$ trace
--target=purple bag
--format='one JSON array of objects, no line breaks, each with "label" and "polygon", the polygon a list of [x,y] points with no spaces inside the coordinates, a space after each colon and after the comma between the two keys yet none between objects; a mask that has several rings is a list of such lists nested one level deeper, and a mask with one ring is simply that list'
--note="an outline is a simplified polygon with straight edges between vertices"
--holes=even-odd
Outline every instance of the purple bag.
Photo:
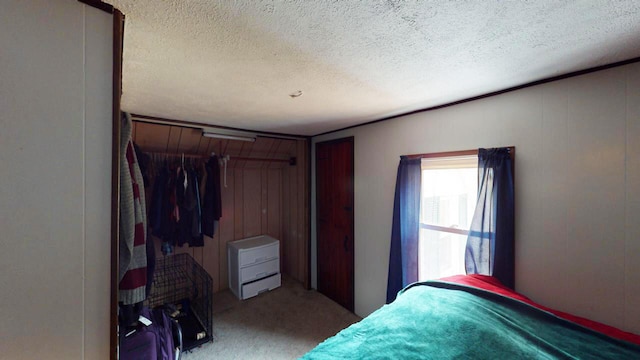
[{"label": "purple bag", "polygon": [[174,360],[175,354],[175,349],[173,331],[174,323],[164,311],[157,309],[152,311],[145,307],[140,314],[153,322],[148,326],[140,325],[136,332],[126,337],[121,341],[120,348],[120,359],[125,360]]},{"label": "purple bag", "polygon": [[172,330],[173,328],[173,322],[165,312],[161,309],[155,309],[152,313],[154,323],[150,326],[156,326],[156,332],[159,336],[158,347],[158,360],[174,360],[175,354],[174,338]]},{"label": "purple bag", "polygon": [[119,352],[119,358],[123,360],[141,360],[158,359],[157,349],[158,351],[157,340],[157,334],[147,328],[144,328],[129,336],[124,338],[121,342]]}]

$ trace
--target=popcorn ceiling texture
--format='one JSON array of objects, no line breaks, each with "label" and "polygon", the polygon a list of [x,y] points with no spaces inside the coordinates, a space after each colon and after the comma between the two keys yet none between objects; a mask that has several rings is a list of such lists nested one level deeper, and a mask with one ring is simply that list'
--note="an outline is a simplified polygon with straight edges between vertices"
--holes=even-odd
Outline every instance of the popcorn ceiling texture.
[{"label": "popcorn ceiling texture", "polygon": [[[164,1],[106,0],[125,14],[123,85],[123,109],[135,113],[248,129],[304,135],[312,135],[393,115],[463,99],[553,76],[640,56],[640,2],[636,0],[618,1],[349,1],[180,0]],[[303,95],[293,98],[289,95],[300,90]]]}]

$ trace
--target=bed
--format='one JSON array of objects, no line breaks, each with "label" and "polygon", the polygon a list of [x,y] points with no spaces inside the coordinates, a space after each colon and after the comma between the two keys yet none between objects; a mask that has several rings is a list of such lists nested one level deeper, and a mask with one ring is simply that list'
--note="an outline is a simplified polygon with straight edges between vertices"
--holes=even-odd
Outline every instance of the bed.
[{"label": "bed", "polygon": [[640,359],[640,336],[592,321],[538,305],[529,299],[503,286],[493,277],[478,275],[452,277],[413,284],[401,291],[394,302],[379,309],[367,317],[326,340],[305,355],[302,359]]}]

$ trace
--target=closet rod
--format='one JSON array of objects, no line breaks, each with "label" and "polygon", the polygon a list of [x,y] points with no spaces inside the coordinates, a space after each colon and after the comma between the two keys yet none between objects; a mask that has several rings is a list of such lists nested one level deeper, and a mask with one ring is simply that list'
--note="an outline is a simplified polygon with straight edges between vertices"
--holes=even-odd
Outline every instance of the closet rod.
[{"label": "closet rod", "polygon": [[151,155],[162,156],[180,158],[180,157],[189,158],[205,158],[208,156],[197,154],[178,153],[162,152],[145,152],[146,154]]},{"label": "closet rod", "polygon": [[230,157],[230,160],[254,161],[278,162],[291,163],[293,160],[295,163],[295,158],[285,159],[274,159],[260,158],[242,157],[238,157],[232,156],[234,157]]},{"label": "closet rod", "polygon": [[[291,165],[296,165],[296,158],[292,157],[288,159],[274,159],[264,158],[244,157],[230,156],[230,160],[245,161],[253,161],[276,162],[281,162],[288,163]],[[204,159],[209,157],[208,155],[198,154],[189,154],[162,152],[147,152],[147,154],[152,155],[164,156],[173,157],[179,157],[183,156],[186,158],[199,158]]]}]

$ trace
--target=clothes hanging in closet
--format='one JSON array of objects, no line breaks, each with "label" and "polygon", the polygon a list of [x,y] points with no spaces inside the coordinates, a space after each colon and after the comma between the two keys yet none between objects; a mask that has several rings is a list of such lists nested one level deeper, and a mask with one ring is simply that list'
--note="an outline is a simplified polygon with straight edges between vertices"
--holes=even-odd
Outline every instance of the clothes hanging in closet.
[{"label": "clothes hanging in closet", "polygon": [[215,190],[208,185],[211,170],[202,166],[194,166],[190,164],[170,165],[165,161],[160,168],[155,178],[151,202],[149,219],[152,231],[155,236],[163,240],[162,249],[163,254],[171,253],[174,246],[182,246],[187,244],[191,247],[199,247],[204,246],[203,229],[207,217],[203,209],[213,207],[209,204],[210,200],[205,196],[206,190],[214,194]]},{"label": "clothes hanging in closet", "polygon": [[214,225],[217,220],[218,222],[222,215],[220,180],[220,173],[218,157],[216,155],[212,155],[205,166],[206,172],[207,173],[204,194],[203,193],[202,221],[203,233],[210,237],[214,236],[215,227]]},{"label": "clothes hanging in closet", "polygon": [[147,228],[144,185],[142,174],[139,167],[131,138],[131,120],[129,114],[123,113],[122,118],[121,138],[120,179],[120,220],[119,277],[119,300],[122,305],[131,305],[143,301],[146,297],[147,273],[147,261],[146,234]]},{"label": "clothes hanging in closet", "polygon": [[187,243],[192,247],[204,246],[201,228],[201,223],[200,202],[197,175],[194,169],[189,169],[179,168],[176,185],[176,201],[179,213],[179,218],[177,222],[178,232],[176,236],[175,242],[179,247]]},{"label": "clothes hanging in closet", "polygon": [[[151,162],[150,156],[144,153],[136,143],[132,141],[133,146],[137,162],[141,172],[144,185],[145,199],[145,207],[148,211],[149,207],[147,201],[149,201],[150,196],[146,192],[150,182]],[[145,298],[147,298],[150,294],[155,268],[155,247],[152,240],[148,238],[148,229],[146,229],[147,233],[146,244],[147,268],[147,280],[145,290]]]},{"label": "clothes hanging in closet", "polygon": [[173,253],[173,247],[187,244],[191,247],[199,247],[204,246],[204,234],[213,238],[217,222],[222,215],[219,162],[217,156],[212,155],[207,162],[196,165],[189,161],[185,164],[183,159],[179,164],[171,163],[166,159],[159,165],[157,158],[153,168],[158,169],[153,184],[149,213],[149,221],[151,229],[153,235],[163,240],[161,249],[164,254]]},{"label": "clothes hanging in closet", "polygon": [[168,195],[168,191],[169,171],[165,163],[160,169],[155,178],[151,195],[151,200],[149,214],[149,221],[151,229],[153,235],[162,239],[166,238],[164,234],[168,232],[166,224],[162,219],[168,219],[169,209],[169,204],[164,202],[164,200]]}]

